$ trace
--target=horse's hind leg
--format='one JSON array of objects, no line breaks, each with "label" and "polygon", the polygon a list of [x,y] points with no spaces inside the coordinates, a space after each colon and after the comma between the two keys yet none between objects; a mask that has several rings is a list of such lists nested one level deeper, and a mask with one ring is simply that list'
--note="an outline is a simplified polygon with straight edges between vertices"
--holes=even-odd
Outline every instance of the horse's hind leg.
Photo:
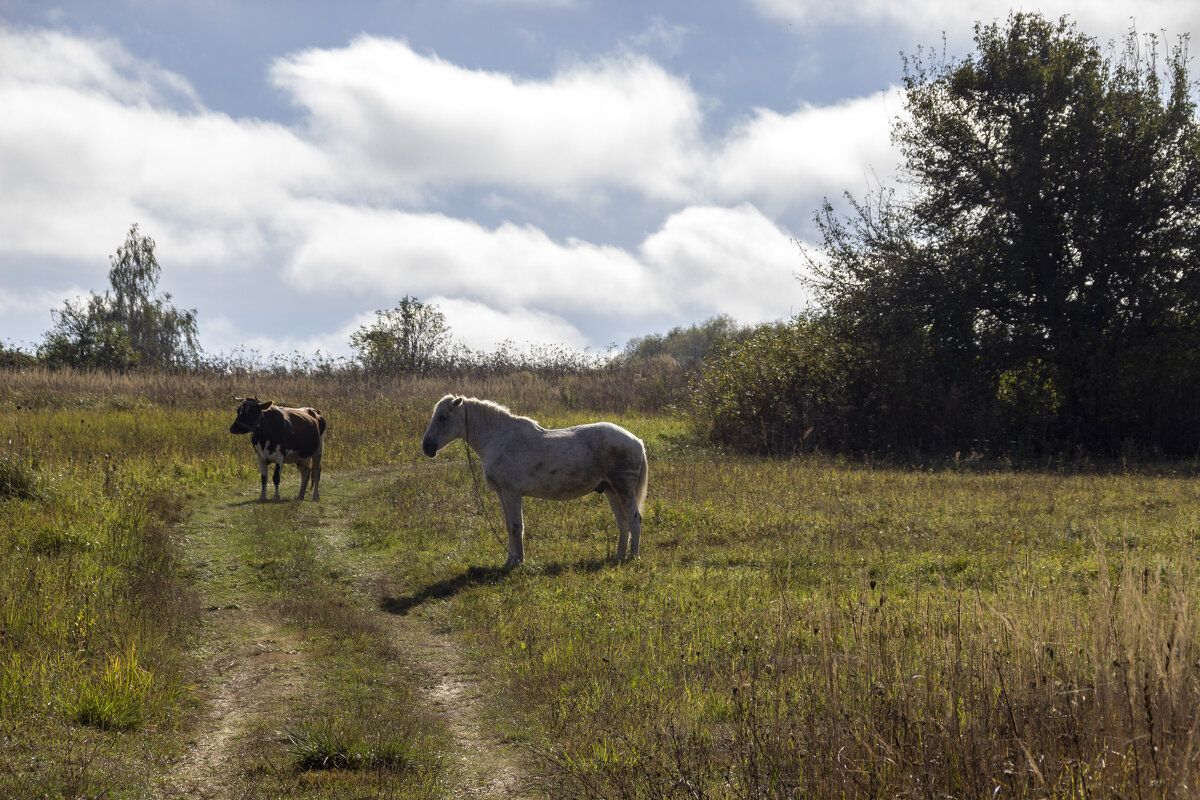
[{"label": "horse's hind leg", "polygon": [[[621,531],[621,542],[628,538],[628,554],[630,558],[639,558],[641,525],[642,519],[638,502],[638,492],[637,479],[618,483],[619,490],[613,490],[621,506],[622,511],[618,512],[615,502],[613,506],[614,513],[618,518],[618,524]],[[618,551],[618,557],[623,559],[625,548],[619,544]]]},{"label": "horse's hind leg", "polygon": [[639,558],[640,538],[642,517],[635,496],[631,495],[628,502],[627,506],[630,510],[628,517],[631,534],[630,539],[630,558]]},{"label": "horse's hind leg", "polygon": [[523,526],[522,501],[519,494],[507,492],[497,492],[504,512],[506,528],[508,532],[508,557],[504,565],[504,569],[510,569],[522,563],[524,559],[523,544]]},{"label": "horse's hind leg", "polygon": [[626,508],[618,492],[610,486],[604,492],[614,516],[618,527],[618,539],[616,556],[618,560],[624,559],[629,545],[630,529],[626,512]]}]

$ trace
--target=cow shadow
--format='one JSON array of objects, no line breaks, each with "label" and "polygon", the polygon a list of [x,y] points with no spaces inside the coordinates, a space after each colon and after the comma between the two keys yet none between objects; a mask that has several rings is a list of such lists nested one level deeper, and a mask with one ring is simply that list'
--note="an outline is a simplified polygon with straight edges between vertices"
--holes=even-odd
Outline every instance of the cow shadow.
[{"label": "cow shadow", "polygon": [[239,500],[233,500],[225,504],[227,508],[233,508],[256,505],[267,506],[281,506],[303,502],[307,503],[312,501],[307,497],[303,498],[291,497],[282,497],[277,501],[273,499],[261,500],[256,496],[250,498]]},{"label": "cow shadow", "polygon": [[380,601],[380,608],[386,612],[402,616],[429,601],[447,599],[468,588],[497,584],[524,569],[552,578],[571,572],[594,573],[621,563],[613,558],[582,559],[575,562],[557,562],[541,567],[525,567],[514,569],[502,567],[471,567],[458,575],[432,583],[413,594],[400,597],[383,597]]},{"label": "cow shadow", "polygon": [[258,504],[262,502],[256,497],[252,499],[239,500],[231,501],[226,504],[226,508],[234,508]]}]

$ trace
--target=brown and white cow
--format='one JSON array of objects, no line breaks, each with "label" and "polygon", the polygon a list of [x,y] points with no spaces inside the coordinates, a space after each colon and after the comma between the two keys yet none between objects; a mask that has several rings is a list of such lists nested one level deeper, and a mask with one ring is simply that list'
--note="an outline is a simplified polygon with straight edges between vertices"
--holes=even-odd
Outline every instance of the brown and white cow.
[{"label": "brown and white cow", "polygon": [[312,483],[312,500],[319,500],[319,486],[326,421],[320,411],[312,408],[293,408],[278,406],[271,401],[260,401],[255,397],[244,398],[234,397],[240,404],[236,419],[229,429],[232,434],[251,434],[250,440],[258,459],[261,476],[260,502],[267,500],[267,484],[268,464],[273,462],[275,466],[273,479],[276,501],[280,500],[279,486],[281,466],[286,463],[295,463],[301,472],[301,483],[298,499],[303,499],[311,473]]}]

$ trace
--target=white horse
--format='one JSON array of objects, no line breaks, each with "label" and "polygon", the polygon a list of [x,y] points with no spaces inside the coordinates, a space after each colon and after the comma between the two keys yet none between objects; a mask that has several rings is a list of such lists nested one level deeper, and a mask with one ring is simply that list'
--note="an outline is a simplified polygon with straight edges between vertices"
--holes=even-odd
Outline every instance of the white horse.
[{"label": "white horse", "polygon": [[524,561],[522,497],[558,500],[576,499],[594,491],[606,495],[618,526],[617,558],[638,557],[641,526],[641,513],[648,486],[648,465],[642,441],[623,428],[607,421],[548,431],[531,419],[513,415],[508,409],[490,401],[447,395],[437,403],[421,443],[424,453],[431,457],[452,441],[461,438],[480,456],[486,485],[497,494],[503,509],[509,538],[506,568],[514,567]]}]

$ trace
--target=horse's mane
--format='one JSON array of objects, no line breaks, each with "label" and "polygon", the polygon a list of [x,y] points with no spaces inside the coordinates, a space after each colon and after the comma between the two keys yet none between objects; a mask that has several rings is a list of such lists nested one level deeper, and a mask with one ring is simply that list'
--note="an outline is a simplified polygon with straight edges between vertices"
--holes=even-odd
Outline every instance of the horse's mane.
[{"label": "horse's mane", "polygon": [[473,410],[481,412],[487,416],[502,416],[517,420],[525,421],[537,424],[536,421],[528,417],[516,415],[507,407],[494,401],[472,397],[468,398],[464,398],[464,402],[470,404]]}]

